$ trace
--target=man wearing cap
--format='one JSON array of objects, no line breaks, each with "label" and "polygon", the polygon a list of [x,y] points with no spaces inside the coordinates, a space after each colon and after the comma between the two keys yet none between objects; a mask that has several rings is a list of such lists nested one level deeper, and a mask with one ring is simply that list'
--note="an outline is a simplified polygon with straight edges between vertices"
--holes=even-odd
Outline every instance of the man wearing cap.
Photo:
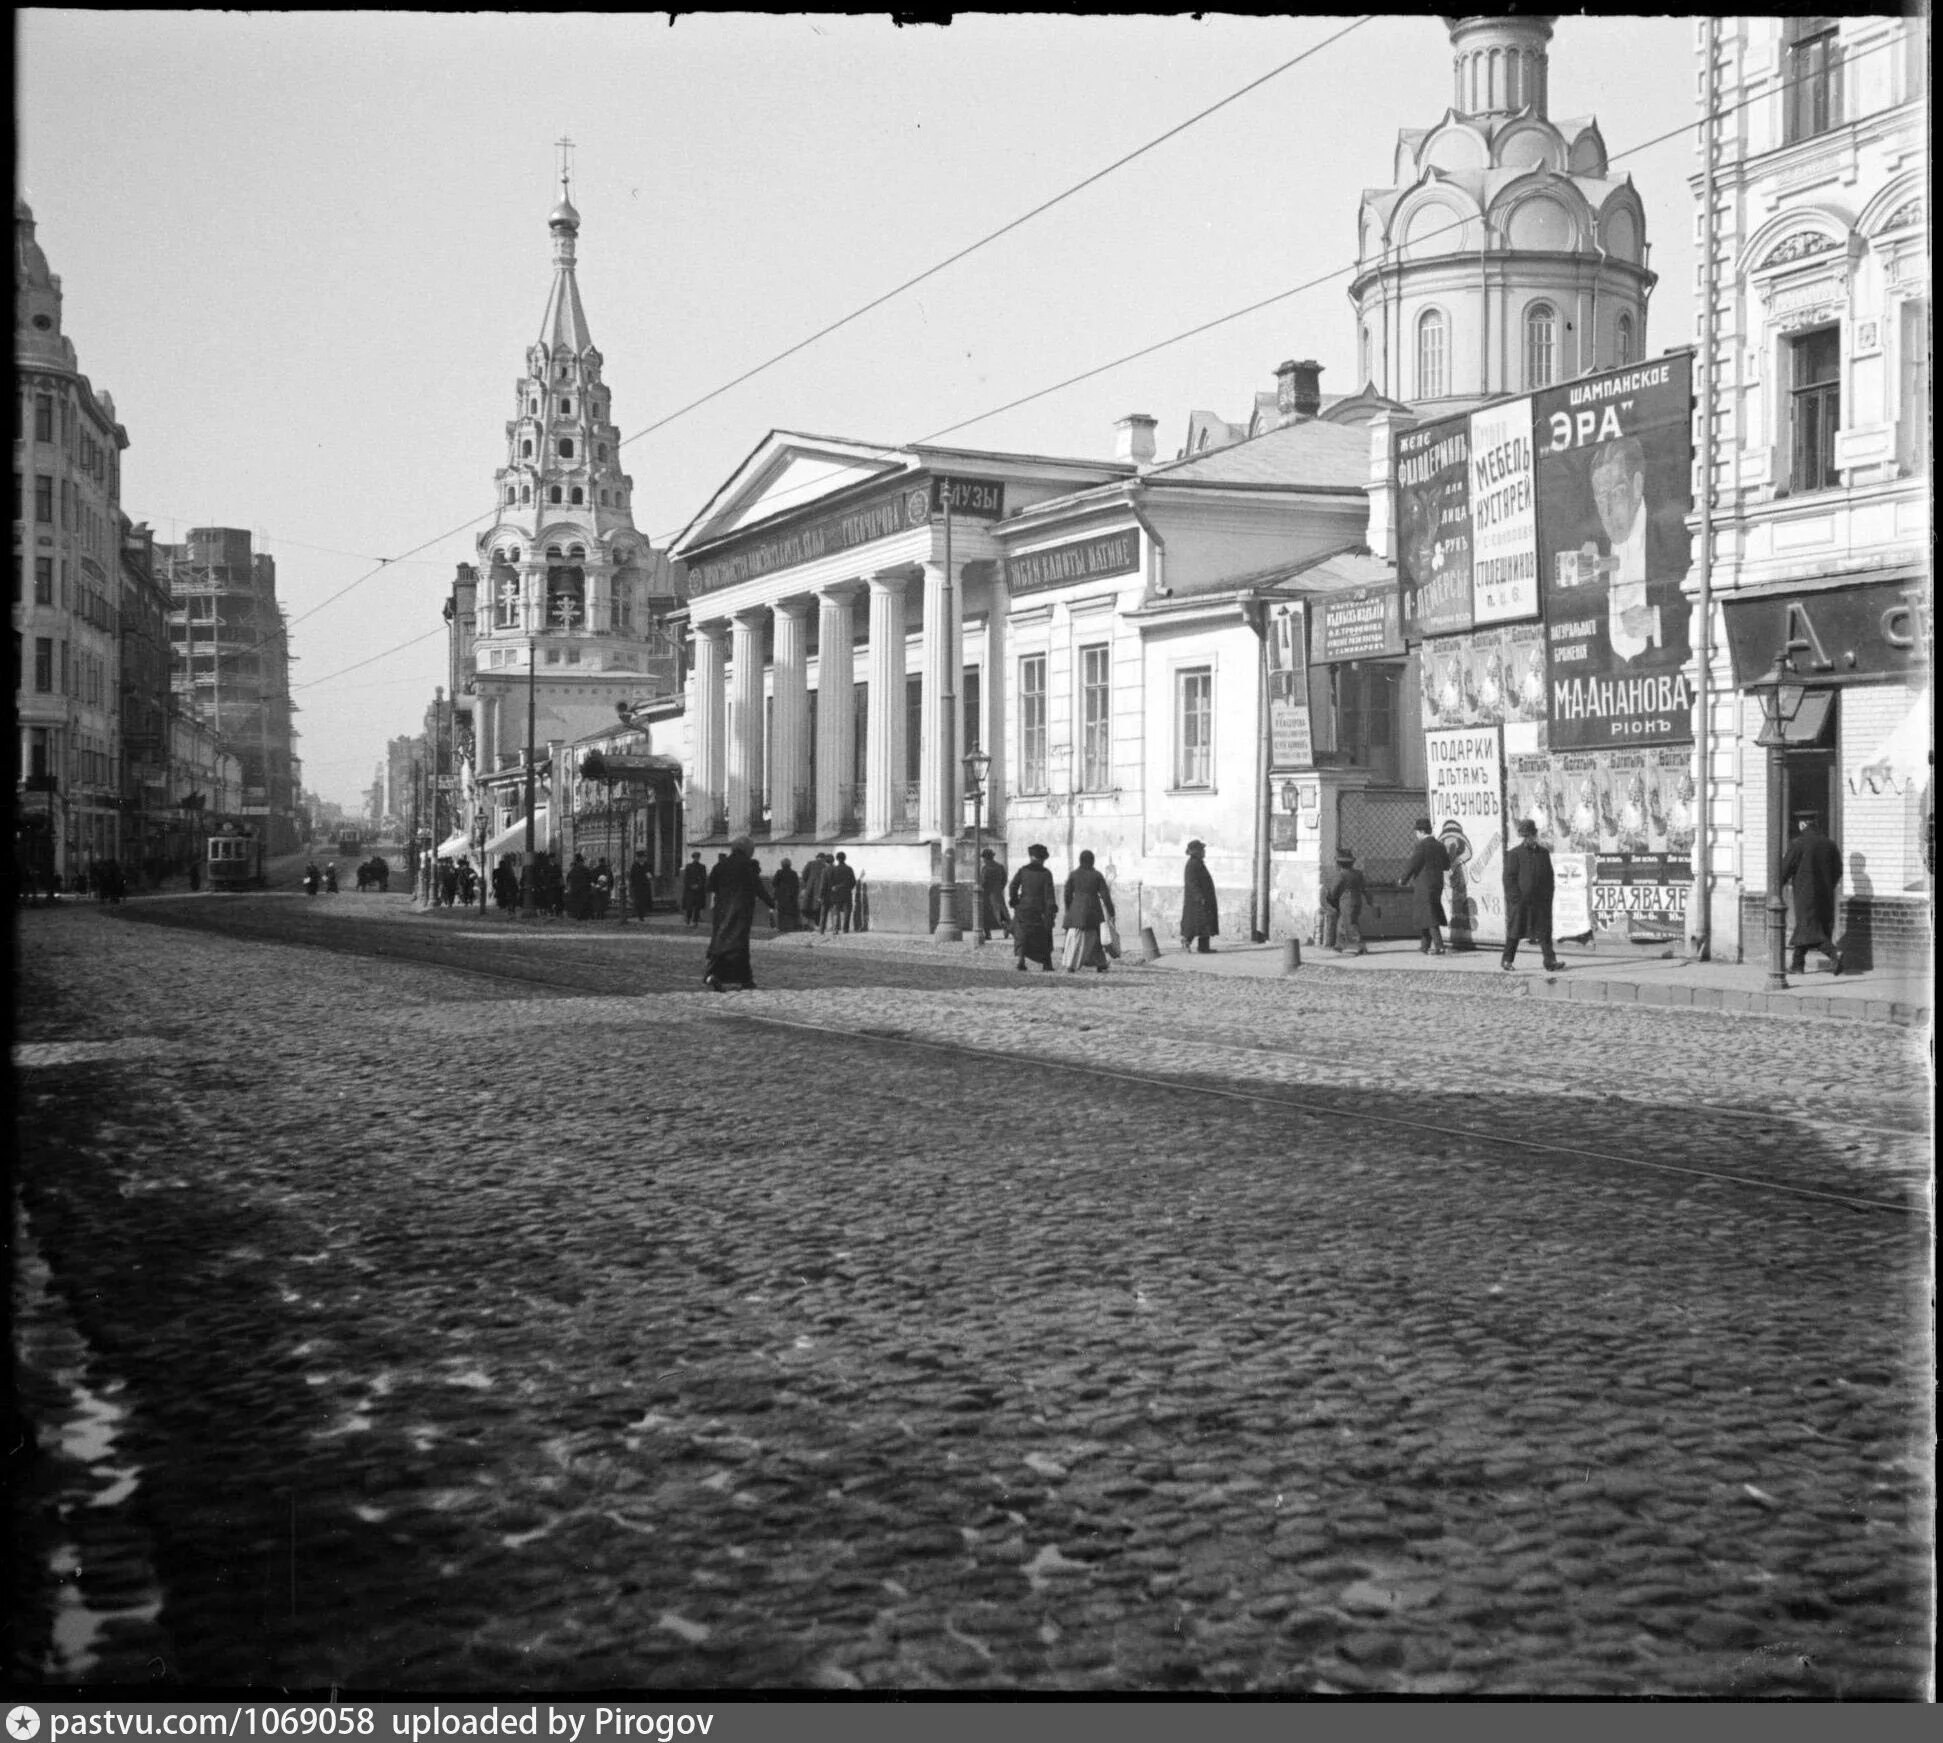
[{"label": "man wearing cap", "polygon": [[1053,927],[1057,898],[1055,881],[1047,866],[1048,849],[1040,843],[1028,847],[1028,862],[1016,872],[1007,891],[1011,905],[1016,968],[1025,972],[1028,962],[1037,962],[1043,971],[1052,971]]},{"label": "man wearing cap", "polygon": [[1448,921],[1442,898],[1449,861],[1447,851],[1434,835],[1431,820],[1420,816],[1415,823],[1417,839],[1413,854],[1397,887],[1413,891],[1413,922],[1421,934],[1420,953],[1445,954],[1445,947],[1440,930]]},{"label": "man wearing cap", "polygon": [[750,951],[750,937],[757,901],[773,910],[774,905],[753,855],[753,841],[746,835],[733,840],[730,852],[711,875],[714,897],[711,938],[705,964],[704,983],[712,991],[720,992],[730,985],[755,991]]},{"label": "man wearing cap", "polygon": [[1322,896],[1324,903],[1335,921],[1333,950],[1339,954],[1349,951],[1358,956],[1369,954],[1359,929],[1360,916],[1366,896],[1367,884],[1365,874],[1355,867],[1355,852],[1347,847],[1338,850],[1335,856],[1337,872]]},{"label": "man wearing cap", "polygon": [[1798,833],[1783,856],[1778,881],[1784,887],[1792,885],[1794,916],[1791,972],[1799,975],[1805,971],[1807,950],[1812,946],[1828,959],[1835,974],[1842,973],[1842,959],[1833,946],[1832,937],[1835,925],[1837,889],[1843,873],[1840,849],[1820,828],[1817,814],[1811,811],[1795,812]]},{"label": "man wearing cap", "polygon": [[1187,843],[1181,931],[1183,948],[1211,954],[1210,936],[1219,934],[1217,899],[1211,874],[1205,864],[1205,843],[1197,839]]},{"label": "man wearing cap", "polygon": [[1503,970],[1512,970],[1520,940],[1530,938],[1540,945],[1545,970],[1556,971],[1561,967],[1555,952],[1552,915],[1555,876],[1549,851],[1539,843],[1537,824],[1527,818],[1518,824],[1519,843],[1506,854],[1503,876],[1506,916],[1506,938],[1501,963]]}]

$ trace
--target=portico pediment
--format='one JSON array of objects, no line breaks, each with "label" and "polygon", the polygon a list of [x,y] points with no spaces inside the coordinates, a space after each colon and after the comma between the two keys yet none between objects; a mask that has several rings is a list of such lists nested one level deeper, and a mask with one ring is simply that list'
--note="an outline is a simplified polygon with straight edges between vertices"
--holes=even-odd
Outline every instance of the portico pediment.
[{"label": "portico pediment", "polygon": [[908,458],[898,451],[836,439],[773,430],[727,481],[671,547],[678,553],[783,515],[798,512],[820,500],[906,468]]}]

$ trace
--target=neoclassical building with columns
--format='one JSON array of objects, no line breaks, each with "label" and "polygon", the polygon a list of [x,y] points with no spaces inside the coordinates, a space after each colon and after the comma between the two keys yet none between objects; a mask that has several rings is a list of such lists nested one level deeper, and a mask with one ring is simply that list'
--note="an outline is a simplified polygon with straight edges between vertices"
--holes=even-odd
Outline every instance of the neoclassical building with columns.
[{"label": "neoclassical building with columns", "polygon": [[686,698],[684,768],[689,842],[703,848],[746,834],[763,838],[765,867],[841,847],[868,883],[874,924],[891,930],[927,930],[935,916],[945,855],[969,822],[960,761],[969,750],[993,748],[1002,738],[1004,610],[994,526],[1032,504],[1132,474],[1132,460],[1089,461],[917,445],[899,449],[779,430],[767,436],[670,548],[685,570],[692,658]]}]

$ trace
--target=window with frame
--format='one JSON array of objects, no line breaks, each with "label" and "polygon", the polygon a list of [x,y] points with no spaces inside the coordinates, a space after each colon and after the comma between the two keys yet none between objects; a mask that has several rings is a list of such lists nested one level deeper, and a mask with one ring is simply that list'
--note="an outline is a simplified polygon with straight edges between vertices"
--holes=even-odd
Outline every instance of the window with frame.
[{"label": "window with frame", "polygon": [[51,475],[37,475],[35,487],[35,519],[37,523],[51,525],[54,518],[54,481]]},{"label": "window with frame", "polygon": [[1441,310],[1427,310],[1419,317],[1417,325],[1417,397],[1424,399],[1443,397],[1447,391],[1447,362],[1446,323]]},{"label": "window with frame", "polygon": [[1633,320],[1630,314],[1621,312],[1617,322],[1615,365],[1623,366],[1633,362],[1635,337]]},{"label": "window with frame", "polygon": [[1906,475],[1927,474],[1930,460],[1931,383],[1930,348],[1931,343],[1930,302],[1928,298],[1905,299],[1900,308],[1900,393],[1897,455]]},{"label": "window with frame", "polygon": [[52,638],[40,637],[35,639],[35,689],[37,693],[52,694],[54,686],[54,646]]},{"label": "window with frame", "polygon": [[1553,305],[1540,301],[1527,309],[1524,321],[1524,388],[1532,391],[1551,385],[1555,378],[1557,341],[1557,315]]},{"label": "window with frame", "polygon": [[1839,123],[1841,117],[1840,66],[1837,18],[1824,16],[1791,18],[1787,23],[1788,45],[1784,144],[1823,134]]},{"label": "window with frame", "polygon": [[51,396],[42,395],[36,397],[35,408],[35,438],[37,442],[50,444],[53,440],[53,401]]},{"label": "window with frame", "polygon": [[35,561],[35,581],[34,602],[38,605],[52,605],[54,601],[54,579],[53,558],[37,557]]},{"label": "window with frame", "polygon": [[1397,776],[1402,664],[1363,661],[1331,667],[1337,752],[1349,766],[1369,769],[1380,781],[1394,782]]},{"label": "window with frame", "polygon": [[1019,663],[1020,752],[1019,769],[1019,790],[1023,793],[1045,793],[1048,789],[1047,744],[1047,656],[1043,654],[1021,656]]},{"label": "window with frame", "polygon": [[1111,644],[1098,644],[1080,648],[1080,685],[1082,730],[1081,789],[1094,792],[1109,789],[1113,783],[1111,732]]},{"label": "window with frame", "polygon": [[1791,398],[1789,488],[1793,494],[1835,488],[1840,483],[1835,463],[1835,444],[1840,418],[1840,328],[1830,326],[1788,341]]},{"label": "window with frame", "polygon": [[982,749],[981,671],[979,667],[967,665],[963,670],[961,688],[961,727],[958,751],[960,758]]},{"label": "window with frame", "polygon": [[1176,675],[1174,787],[1181,789],[1212,787],[1212,670],[1208,666],[1179,671]]}]

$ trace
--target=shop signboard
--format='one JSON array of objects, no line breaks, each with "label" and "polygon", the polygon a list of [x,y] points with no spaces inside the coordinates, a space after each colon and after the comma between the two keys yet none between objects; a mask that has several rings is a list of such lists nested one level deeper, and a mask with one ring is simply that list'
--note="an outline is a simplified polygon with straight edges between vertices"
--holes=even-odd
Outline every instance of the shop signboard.
[{"label": "shop signboard", "polygon": [[1315,661],[1324,664],[1400,655],[1405,651],[1402,634],[1399,591],[1395,584],[1381,584],[1319,596],[1313,601],[1316,623]]},{"label": "shop signboard", "polygon": [[1398,484],[1397,517],[1402,618],[1405,641],[1466,631],[1472,626],[1472,571],[1470,489],[1470,417],[1439,419],[1393,437],[1393,473]]},{"label": "shop signboard", "polygon": [[1009,556],[1005,560],[1005,582],[1014,596],[1068,583],[1109,578],[1138,572],[1141,566],[1141,546],[1138,528],[1129,528],[1112,533],[1063,543],[1045,549]]},{"label": "shop signboard", "polygon": [[[1546,665],[1543,626],[1531,623],[1493,627],[1424,643],[1420,651],[1423,720],[1427,729],[1492,724],[1507,726],[1507,749],[1516,749],[1519,736],[1530,737],[1533,750],[1542,742],[1540,730],[1547,717]],[[1512,730],[1522,726],[1532,729],[1524,735]]]},{"label": "shop signboard", "polygon": [[1428,815],[1449,859],[1448,908],[1452,941],[1459,944],[1502,943],[1505,937],[1503,776],[1500,728],[1494,725],[1426,732]]},{"label": "shop signboard", "polygon": [[1786,653],[1799,678],[1823,686],[1898,677],[1911,678],[1927,673],[1932,657],[1932,623],[1928,584],[1922,576],[1905,576],[1820,590],[1791,592],[1755,599],[1729,599],[1722,602],[1736,682],[1743,686],[1764,677],[1780,654]]},{"label": "shop signboard", "polygon": [[1476,625],[1528,620],[1539,616],[1538,558],[1535,507],[1536,473],[1533,449],[1532,398],[1526,397],[1475,410],[1470,416],[1470,521],[1473,544],[1473,620]]},{"label": "shop signboard", "polygon": [[929,527],[934,493],[930,483],[898,484],[874,491],[838,508],[809,516],[786,530],[751,537],[721,551],[691,558],[687,564],[690,595],[695,596],[804,564],[910,530]]},{"label": "shop signboard", "polygon": [[1681,590],[1689,567],[1688,511],[1691,506],[1691,358],[1683,354],[1588,377],[1534,396],[1533,421],[1538,453],[1538,543],[1550,663],[1549,744],[1553,750],[1691,742],[1693,693],[1684,669],[1690,658],[1690,603]]},{"label": "shop signboard", "polygon": [[930,479],[930,516],[942,516],[948,507],[953,518],[996,520],[1004,516],[1004,486],[1002,480],[981,478],[937,476]]},{"label": "shop signboard", "polygon": [[1269,619],[1269,705],[1271,744],[1271,767],[1277,771],[1313,767],[1314,759],[1308,694],[1306,604],[1299,601],[1277,609]]}]

